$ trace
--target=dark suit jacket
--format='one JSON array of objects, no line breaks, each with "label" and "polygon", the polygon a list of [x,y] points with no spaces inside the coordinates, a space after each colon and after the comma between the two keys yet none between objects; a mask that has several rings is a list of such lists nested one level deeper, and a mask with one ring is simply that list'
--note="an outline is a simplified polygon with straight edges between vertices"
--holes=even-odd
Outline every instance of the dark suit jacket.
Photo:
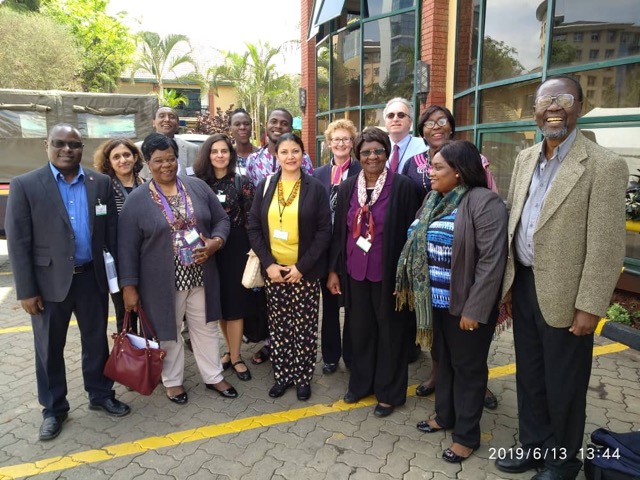
[{"label": "dark suit jacket", "polygon": [[[313,280],[323,278],[326,274],[326,254],[331,238],[332,225],[328,197],[321,183],[316,179],[302,172],[298,216],[299,239],[297,268],[306,280]],[[259,183],[248,219],[248,235],[252,248],[258,257],[264,270],[276,261],[271,252],[268,222],[268,210],[281,175],[280,171],[272,176],[266,192],[264,192],[265,179]]]},{"label": "dark suit jacket", "polygon": [[[45,301],[60,302],[66,298],[72,283],[75,251],[74,234],[66,209],[49,165],[14,178],[11,183],[5,223],[10,260],[12,264],[18,299],[22,300],[40,295]],[[108,288],[103,258],[103,249],[107,248],[115,258],[117,254],[117,213],[110,177],[84,168],[94,271],[99,288],[107,294]],[[98,201],[107,207],[107,215],[96,216]]]},{"label": "dark suit jacket", "polygon": [[[313,172],[313,177],[317,178],[321,182],[324,187],[326,191],[327,195],[329,195],[331,188],[331,175],[332,167],[331,163],[329,163],[320,167]],[[361,167],[359,162],[355,159],[352,159],[351,163],[348,170],[347,178],[351,177],[357,174],[361,171]]]}]

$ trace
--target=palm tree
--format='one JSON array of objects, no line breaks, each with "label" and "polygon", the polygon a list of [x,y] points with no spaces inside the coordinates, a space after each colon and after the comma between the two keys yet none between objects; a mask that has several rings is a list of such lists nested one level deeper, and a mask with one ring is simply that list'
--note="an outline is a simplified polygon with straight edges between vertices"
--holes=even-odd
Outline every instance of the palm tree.
[{"label": "palm tree", "polygon": [[187,106],[189,105],[189,100],[187,96],[173,89],[169,89],[164,92],[162,97],[159,97],[159,104],[162,106],[167,106],[175,109],[182,105]]},{"label": "palm tree", "polygon": [[[191,45],[189,39],[186,35],[178,34],[169,34],[165,38],[161,38],[159,34],[149,31],[140,33],[140,39],[142,46],[142,52],[138,61],[132,69],[132,79],[137,71],[144,71],[154,76],[159,88],[158,98],[164,98],[164,92],[163,75],[171,72],[175,74],[175,70],[178,66],[186,64],[196,68],[196,64],[191,54]],[[186,53],[176,53],[177,46],[184,42],[190,50]]]}]

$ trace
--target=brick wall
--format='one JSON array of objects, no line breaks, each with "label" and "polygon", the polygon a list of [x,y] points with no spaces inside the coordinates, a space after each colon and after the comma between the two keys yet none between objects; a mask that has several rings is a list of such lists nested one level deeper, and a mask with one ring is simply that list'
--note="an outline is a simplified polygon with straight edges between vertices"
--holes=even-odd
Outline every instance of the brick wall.
[{"label": "brick wall", "polygon": [[316,105],[315,76],[315,41],[313,38],[307,42],[307,36],[309,28],[309,22],[313,6],[313,0],[301,0],[301,26],[300,30],[301,38],[301,88],[306,89],[307,95],[307,106],[302,116],[302,138],[307,152],[310,156],[315,166],[316,164],[315,125]]},{"label": "brick wall", "polygon": [[[427,99],[426,106],[433,104],[446,105],[446,76],[449,2],[454,0],[424,0],[422,6],[421,31],[421,60],[430,65],[430,91]],[[425,109],[421,105],[421,111]]]}]

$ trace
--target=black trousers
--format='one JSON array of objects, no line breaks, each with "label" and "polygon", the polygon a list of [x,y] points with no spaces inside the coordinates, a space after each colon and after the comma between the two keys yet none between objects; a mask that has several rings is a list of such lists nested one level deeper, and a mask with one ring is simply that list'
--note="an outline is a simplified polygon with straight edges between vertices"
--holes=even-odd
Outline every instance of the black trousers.
[{"label": "black trousers", "polygon": [[480,444],[480,422],[483,411],[485,393],[488,377],[487,359],[498,315],[497,306],[486,324],[479,324],[479,328],[469,331],[459,329],[460,317],[451,315],[446,309],[433,308],[434,341],[438,354],[438,364],[436,382],[436,423],[445,428],[453,428],[452,440],[469,448],[477,448]]},{"label": "black trousers", "polygon": [[44,301],[44,309],[42,313],[31,317],[34,336],[37,384],[39,401],[43,408],[43,417],[62,415],[69,411],[69,404],[66,398],[67,390],[64,350],[71,314],[75,314],[80,332],[82,351],[82,370],[85,390],[89,393],[89,401],[98,401],[114,397],[113,381],[103,375],[103,369],[109,354],[107,336],[108,294],[100,292],[93,271],[89,271],[74,275],[69,292],[63,302],[52,302]]},{"label": "black trousers", "polygon": [[339,313],[340,313],[339,296],[332,294],[326,287],[326,279],[321,279],[322,297],[322,315],[321,342],[322,358],[325,363],[330,363],[337,364],[342,356],[346,366],[350,366],[351,360],[351,346],[348,325],[348,315],[345,308],[344,327],[341,336],[341,331]]},{"label": "black trousers", "polygon": [[394,312],[390,319],[381,315],[379,307],[382,294],[381,282],[358,281],[348,276],[352,308],[349,313],[349,325],[352,347],[352,358],[350,372],[349,391],[362,398],[374,392],[378,401],[396,406],[403,405],[405,401],[408,382],[408,353],[405,347],[408,324],[406,312]]},{"label": "black trousers", "polygon": [[581,461],[576,457],[582,446],[586,416],[586,395],[591,371],[593,342],[593,335],[575,336],[566,328],[553,328],[546,323],[540,310],[535,289],[534,271],[530,268],[518,265],[513,286],[513,326],[517,371],[516,375],[519,419],[519,435],[523,448],[543,448],[547,453],[545,463],[547,467],[569,478],[575,478],[581,467]]}]

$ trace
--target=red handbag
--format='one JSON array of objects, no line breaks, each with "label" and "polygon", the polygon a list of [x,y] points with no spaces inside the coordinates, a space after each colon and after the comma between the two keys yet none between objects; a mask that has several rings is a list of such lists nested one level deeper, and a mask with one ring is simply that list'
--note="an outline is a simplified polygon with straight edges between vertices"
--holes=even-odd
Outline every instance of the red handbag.
[{"label": "red handbag", "polygon": [[158,346],[155,332],[140,305],[138,305],[138,312],[141,336],[129,332],[130,312],[126,312],[122,331],[114,335],[114,345],[104,368],[104,375],[113,380],[143,395],[150,395],[159,383],[163,366],[163,360],[167,352]]}]

